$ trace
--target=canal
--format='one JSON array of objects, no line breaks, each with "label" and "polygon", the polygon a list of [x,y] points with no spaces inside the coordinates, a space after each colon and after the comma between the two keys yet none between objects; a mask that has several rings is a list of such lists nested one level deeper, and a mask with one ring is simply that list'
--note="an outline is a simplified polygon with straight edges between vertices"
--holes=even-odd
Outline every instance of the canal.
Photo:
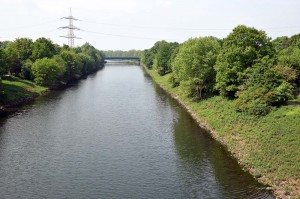
[{"label": "canal", "polygon": [[143,71],[141,67],[123,64],[108,64],[104,69],[63,91],[54,91],[4,118],[0,119],[0,199],[27,198],[53,198],[57,199],[64,198],[159,198],[210,198],[239,199],[274,198],[247,173],[242,170],[237,163],[220,144],[213,140],[203,129],[199,128],[197,124],[181,106],[157,86]]}]

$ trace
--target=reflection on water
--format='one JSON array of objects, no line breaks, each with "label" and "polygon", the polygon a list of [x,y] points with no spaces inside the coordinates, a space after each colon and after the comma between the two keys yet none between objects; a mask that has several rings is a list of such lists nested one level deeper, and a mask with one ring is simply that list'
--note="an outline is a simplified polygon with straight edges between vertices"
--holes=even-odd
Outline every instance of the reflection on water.
[{"label": "reflection on water", "polygon": [[132,65],[116,64],[110,64],[103,70],[94,75],[63,91],[52,92],[49,96],[43,97],[6,118],[0,120],[0,198],[173,198],[273,198],[248,174],[243,172],[236,163],[218,143],[213,140],[201,129],[197,125],[183,108],[160,89],[144,74],[141,68]]},{"label": "reflection on water", "polygon": [[[180,160],[182,173],[184,173],[183,178],[186,184],[186,188],[191,194],[197,198],[273,198],[267,193],[261,190],[263,189],[259,184],[254,182],[251,175],[241,170],[236,161],[232,158],[229,155],[221,145],[210,137],[206,131],[198,127],[185,110],[181,109],[178,111],[180,112],[178,120],[174,125],[174,136],[176,151]],[[205,187],[200,190],[198,186]]]}]

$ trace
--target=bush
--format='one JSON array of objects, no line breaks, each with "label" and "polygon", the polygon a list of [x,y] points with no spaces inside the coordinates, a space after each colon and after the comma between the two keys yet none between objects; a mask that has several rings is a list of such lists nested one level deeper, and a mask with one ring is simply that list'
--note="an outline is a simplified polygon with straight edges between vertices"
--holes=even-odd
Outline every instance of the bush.
[{"label": "bush", "polygon": [[289,99],[293,99],[293,92],[294,88],[290,83],[283,81],[282,84],[277,87],[272,91],[272,95],[271,104],[274,105],[280,105],[286,103]]},{"label": "bush", "polygon": [[240,93],[238,98],[235,102],[235,107],[237,111],[244,112],[253,115],[265,115],[269,113],[271,109],[271,107],[269,103],[269,98],[270,96],[266,87],[251,87],[246,90]]},{"label": "bush", "polygon": [[2,98],[4,96],[4,92],[2,83],[2,79],[0,77],[0,97]]},{"label": "bush", "polygon": [[64,65],[59,64],[55,59],[43,58],[44,59],[39,59],[34,62],[32,66],[32,72],[34,76],[34,81],[38,84],[44,86],[50,87],[52,88],[58,85],[59,79],[61,78],[65,71],[65,69]]},{"label": "bush", "polygon": [[252,115],[265,115],[269,113],[272,109],[272,106],[278,106],[283,104],[287,102],[288,100],[293,98],[293,86],[287,82],[283,81],[279,86],[272,88],[270,88],[266,85],[255,85],[257,86],[250,87],[243,91],[239,93],[238,94],[238,98],[235,102],[235,106],[237,110],[238,111],[245,112]]},{"label": "bush", "polygon": [[161,76],[165,75],[165,69],[162,67],[158,67],[157,70],[158,74]]},{"label": "bush", "polygon": [[171,84],[172,88],[177,87],[181,84],[180,83],[174,74],[175,73],[171,73],[171,75],[169,79],[169,81]]}]

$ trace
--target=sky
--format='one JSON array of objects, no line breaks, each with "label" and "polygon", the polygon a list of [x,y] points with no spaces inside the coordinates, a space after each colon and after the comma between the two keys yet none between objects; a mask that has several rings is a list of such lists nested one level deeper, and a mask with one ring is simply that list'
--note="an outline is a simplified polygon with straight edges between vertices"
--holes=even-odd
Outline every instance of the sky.
[{"label": "sky", "polygon": [[72,7],[72,15],[79,20],[74,22],[75,26],[82,30],[75,31],[75,35],[82,39],[75,39],[75,47],[88,42],[100,50],[126,50],[135,49],[142,50],[152,47],[155,42],[161,40],[165,40],[171,42],[175,41],[181,43],[190,38],[206,36],[214,36],[220,38],[224,38],[238,25],[245,25],[266,31],[267,35],[274,39],[279,36],[290,36],[300,33],[300,0],[0,0],[0,41],[13,40],[20,37],[26,37],[34,40],[40,37],[45,37],[60,45],[67,44],[67,39],[59,36],[67,35],[67,29],[59,29],[59,27],[68,25],[68,20],[61,18],[69,15]]}]

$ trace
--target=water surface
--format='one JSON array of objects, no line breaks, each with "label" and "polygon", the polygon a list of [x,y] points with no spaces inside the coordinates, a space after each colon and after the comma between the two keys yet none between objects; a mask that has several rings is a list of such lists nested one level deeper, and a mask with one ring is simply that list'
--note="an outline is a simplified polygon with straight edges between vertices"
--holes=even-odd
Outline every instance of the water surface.
[{"label": "water surface", "polygon": [[247,173],[243,172],[235,160],[230,157],[227,152],[202,129],[195,122],[183,108],[153,83],[140,67],[120,64],[112,64],[107,66],[96,74],[63,91],[56,91],[45,97],[41,97],[32,104],[24,107],[19,111],[5,118],[0,120],[0,199],[19,198],[130,198],[222,198],[226,199],[241,198],[249,199],[260,198],[274,198]]}]

